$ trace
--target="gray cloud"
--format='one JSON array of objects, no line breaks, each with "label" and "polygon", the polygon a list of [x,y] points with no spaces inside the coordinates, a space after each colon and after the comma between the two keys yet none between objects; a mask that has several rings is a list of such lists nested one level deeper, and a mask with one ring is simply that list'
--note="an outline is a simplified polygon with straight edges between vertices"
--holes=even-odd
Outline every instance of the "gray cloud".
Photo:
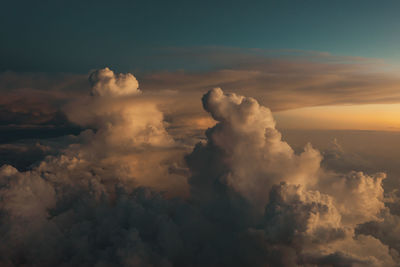
[{"label": "gray cloud", "polygon": [[[358,172],[341,173],[321,167],[322,154],[308,144],[298,154],[283,140],[270,111],[253,98],[224,92],[218,88],[209,91],[202,98],[203,107],[216,122],[206,133],[206,138],[189,151],[187,143],[181,142],[168,132],[159,98],[154,92],[138,91],[133,75],[119,75],[105,68],[97,72],[92,80],[92,94],[70,102],[64,109],[69,119],[77,124],[91,129],[84,131],[57,155],[50,155],[34,167],[26,171],[20,171],[9,165],[3,165],[0,169],[0,231],[2,238],[0,246],[0,265],[5,266],[267,266],[396,266],[399,252],[394,240],[389,240],[386,235],[373,232],[367,226],[381,223],[394,214],[386,215],[385,198],[382,182],[385,177],[383,173],[369,174]],[[387,225],[397,225],[388,220]],[[172,99],[174,94],[166,93]]]}]

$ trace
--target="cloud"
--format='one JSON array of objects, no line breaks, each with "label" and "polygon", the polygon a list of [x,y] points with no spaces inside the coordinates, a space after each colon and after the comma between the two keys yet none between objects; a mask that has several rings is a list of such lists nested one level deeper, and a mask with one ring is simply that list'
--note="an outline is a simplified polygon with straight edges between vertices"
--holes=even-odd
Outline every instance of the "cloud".
[{"label": "cloud", "polygon": [[125,74],[114,74],[114,72],[108,68],[105,68],[94,71],[90,76],[89,79],[92,85],[91,94],[95,96],[125,96],[138,94],[140,93],[138,81],[136,79],[133,75],[129,73]]},{"label": "cloud", "polygon": [[400,98],[397,90],[400,80],[395,70],[378,59],[374,59],[338,56],[322,53],[302,51],[272,51],[256,49],[243,49],[208,47],[209,48],[173,49],[165,52],[166,58],[183,59],[189,67],[191,62],[209,67],[202,70],[183,70],[158,72],[142,77],[142,90],[156,90],[161,88],[175,90],[182,92],[195,94],[207,90],[211,87],[220,87],[239,94],[249,94],[274,111],[278,111],[311,106],[351,104],[382,103],[398,103]]},{"label": "cloud", "polygon": [[357,171],[361,171],[367,174],[371,174],[384,171],[388,176],[383,182],[385,191],[389,192],[394,189],[399,188],[399,183],[400,167],[397,160],[400,154],[400,133],[396,132],[345,130],[305,130],[293,129],[291,130],[282,130],[282,134],[284,138],[293,148],[297,153],[301,152],[306,144],[311,141],[313,146],[321,152],[323,159],[321,163],[324,169],[328,169],[337,172],[347,173],[353,170]]},{"label": "cloud", "polygon": [[108,145],[115,149],[118,145],[128,149],[131,147],[136,148],[140,146],[145,145],[152,147],[167,146],[173,145],[173,141],[164,128],[163,115],[157,108],[157,103],[153,103],[138,96],[141,92],[138,88],[138,83],[135,77],[131,73],[123,74],[116,74],[107,68],[94,71],[89,78],[91,85],[90,96],[83,97],[71,103],[64,108],[66,114],[69,120],[83,127],[88,127],[95,130],[94,138],[99,139],[93,141],[91,144],[101,143],[101,145]]},{"label": "cloud", "polygon": [[[284,245],[301,252],[299,260],[308,253],[319,251],[318,257],[314,255],[310,263],[318,258],[321,260],[340,255],[342,259],[374,266],[378,266],[384,262],[389,265],[394,263],[387,248],[374,238],[354,237],[354,227],[362,223],[379,220],[380,211],[384,209],[382,181],[385,177],[384,173],[369,176],[359,172],[351,172],[347,174],[331,173],[320,168],[321,155],[308,145],[302,154],[295,154],[288,144],[282,141],[269,110],[261,106],[253,99],[231,94],[226,95],[219,89],[215,89],[203,96],[203,106],[218,122],[215,126],[207,131],[208,144],[198,146],[189,157],[189,167],[192,161],[206,162],[207,165],[200,165],[195,169],[191,184],[206,186],[205,192],[214,192],[212,186],[223,182],[233,188],[255,206],[266,207],[264,238],[277,245]],[[362,246],[376,246],[380,249],[376,256],[364,257]],[[203,192],[202,200],[210,196]],[[352,244],[350,248],[344,248],[344,244]],[[211,165],[208,159],[212,159]]]},{"label": "cloud", "polygon": [[0,143],[7,143],[30,138],[40,139],[61,136],[69,134],[78,134],[81,130],[77,126],[68,121],[65,115],[59,108],[81,95],[80,90],[86,87],[87,77],[79,74],[57,74],[4,72],[0,74]]},{"label": "cloud", "polygon": [[226,165],[229,170],[226,177],[227,181],[237,190],[254,202],[258,202],[263,208],[268,200],[268,192],[273,184],[278,184],[283,181],[299,184],[310,185],[314,184],[321,159],[320,154],[309,145],[305,149],[300,155],[296,155],[289,145],[281,139],[281,135],[275,128],[275,122],[269,109],[259,105],[255,99],[231,94],[226,95],[218,88],[208,92],[203,98],[203,105],[206,111],[210,112],[211,116],[218,122],[216,126],[208,130],[207,135],[210,147],[217,147],[224,158],[220,164]]},{"label": "cloud", "polygon": [[[400,81],[398,75],[380,60],[374,59],[341,56],[318,52],[285,50],[273,51],[258,49],[242,49],[222,47],[197,47],[195,48],[172,48],[158,51],[159,66],[167,65],[159,61],[178,62],[176,69],[157,69],[151,72],[141,73],[137,76],[141,82],[140,91],[136,78],[130,74],[116,74],[107,68],[93,73],[91,79],[92,85],[89,89],[86,75],[58,73],[49,74],[43,73],[25,73],[5,72],[0,74],[0,89],[2,96],[0,100],[0,124],[10,127],[15,124],[20,127],[27,126],[40,128],[44,125],[56,128],[62,127],[52,122],[64,104],[78,98],[86,96],[88,89],[95,95],[105,94],[131,96],[143,91],[155,98],[161,95],[163,102],[169,102],[157,106],[171,124],[166,128],[181,129],[185,125],[184,131],[193,137],[183,141],[192,144],[198,140],[198,125],[187,127],[194,119],[207,120],[199,100],[203,92],[217,86],[241,95],[251,95],[261,104],[270,108],[273,112],[306,107],[351,104],[398,103],[400,99],[398,87]],[[68,127],[59,134],[76,132]]]},{"label": "cloud", "polygon": [[105,165],[129,179],[133,179],[141,185],[152,186],[160,190],[165,190],[182,193],[187,186],[182,175],[173,172],[174,168],[170,168],[171,165],[181,166],[179,155],[184,152],[183,147],[172,138],[166,130],[163,114],[157,107],[157,103],[146,98],[138,88],[137,79],[131,74],[114,74],[109,68],[94,71],[90,76],[91,86],[91,95],[79,99],[66,106],[64,110],[69,120],[76,124],[90,129],[80,133],[85,141],[79,146],[70,150],[73,156],[91,161],[100,161],[100,165]]},{"label": "cloud", "polygon": [[202,98],[203,107],[216,122],[207,130],[205,138],[191,149],[169,134],[158,100],[144,90],[140,94],[132,74],[116,74],[108,69],[95,71],[90,95],[80,97],[67,105],[64,110],[70,120],[77,124],[88,128],[58,154],[48,156],[36,166],[26,171],[19,171],[8,164],[0,167],[0,232],[3,238],[0,247],[0,266],[281,266],[305,266],[320,265],[343,266],[396,266],[399,250],[386,237],[367,230],[361,231],[360,226],[384,222],[387,211],[382,184],[385,175],[380,173],[370,175],[360,172],[339,173],[321,167],[322,154],[309,144],[298,154],[283,140],[270,111],[253,98],[225,92],[218,88],[209,91]]},{"label": "cloud", "polygon": [[326,264],[334,266],[374,266],[386,265],[394,266],[395,262],[391,256],[388,247],[384,245],[377,239],[373,237],[361,235],[353,236],[353,229],[347,226],[342,220],[340,211],[335,206],[335,196],[322,194],[317,191],[306,191],[300,186],[295,186],[283,184],[273,187],[272,197],[266,208],[265,219],[266,217],[266,225],[265,232],[271,243],[282,244],[292,249],[296,249],[301,251],[297,262],[303,264]]}]

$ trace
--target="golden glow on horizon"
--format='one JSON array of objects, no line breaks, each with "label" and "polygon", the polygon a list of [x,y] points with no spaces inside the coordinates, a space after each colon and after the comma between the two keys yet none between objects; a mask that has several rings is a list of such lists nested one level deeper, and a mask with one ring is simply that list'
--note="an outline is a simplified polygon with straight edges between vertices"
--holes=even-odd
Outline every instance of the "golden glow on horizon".
[{"label": "golden glow on horizon", "polygon": [[290,110],[279,112],[275,112],[274,116],[277,122],[278,127],[282,128],[299,129],[333,129],[370,130],[393,131],[400,131],[400,104],[366,104],[364,105],[351,105],[329,106],[309,107]]}]

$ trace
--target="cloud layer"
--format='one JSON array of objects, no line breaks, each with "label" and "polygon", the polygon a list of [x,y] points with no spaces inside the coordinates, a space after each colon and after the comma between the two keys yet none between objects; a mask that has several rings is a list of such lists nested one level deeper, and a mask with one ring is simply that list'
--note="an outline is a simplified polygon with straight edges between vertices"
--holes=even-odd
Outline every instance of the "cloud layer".
[{"label": "cloud layer", "polygon": [[0,265],[5,266],[301,266],[397,266],[399,259],[398,238],[387,233],[397,231],[399,219],[395,212],[398,199],[394,193],[389,200],[383,189],[382,182],[386,177],[385,173],[368,174],[359,171],[339,172],[321,167],[322,155],[308,143],[300,153],[296,153],[282,138],[269,109],[260,104],[253,98],[225,92],[218,88],[212,89],[201,98],[203,106],[216,123],[206,131],[205,139],[189,149],[187,144],[169,134],[162,109],[157,98],[139,90],[136,78],[130,74],[116,74],[108,68],[94,72],[90,77],[92,94],[71,101],[64,109],[69,120],[87,129],[57,155],[48,156],[39,164],[24,172],[5,164],[0,169],[0,231],[2,238],[0,246]]},{"label": "cloud layer", "polygon": [[[148,96],[159,97],[174,104],[158,106],[173,129],[179,129],[193,135],[198,135],[198,124],[193,121],[204,122],[208,119],[204,115],[199,99],[203,93],[214,87],[220,87],[227,91],[255,97],[262,105],[267,106],[273,111],[279,111],[305,107],[351,104],[376,104],[399,103],[400,99],[398,88],[400,81],[396,71],[377,59],[336,56],[324,53],[301,51],[271,51],[256,49],[241,49],[221,47],[168,49],[159,51],[158,61],[176,62],[176,69],[157,69],[151,72],[138,74],[142,88]],[[58,74],[5,72],[0,74],[0,89],[2,96],[0,103],[0,132],[18,127],[19,132],[26,131],[27,135],[34,130],[45,128],[63,128],[56,135],[75,133],[60,114],[59,107],[70,101],[87,95],[87,76],[79,74]],[[91,93],[95,95],[113,93],[118,86],[118,94],[126,96],[132,94],[139,93],[137,79],[130,74],[115,74],[107,68],[93,72],[90,80],[92,84],[96,83],[102,87],[91,86]],[[159,66],[169,65],[160,62]],[[207,123],[208,128],[213,125]],[[13,140],[21,137],[17,135]]]}]

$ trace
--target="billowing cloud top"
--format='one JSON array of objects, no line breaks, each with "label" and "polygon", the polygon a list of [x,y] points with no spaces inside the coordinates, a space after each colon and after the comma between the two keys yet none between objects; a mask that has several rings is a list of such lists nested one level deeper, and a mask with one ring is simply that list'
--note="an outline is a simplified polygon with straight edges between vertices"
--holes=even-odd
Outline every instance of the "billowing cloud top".
[{"label": "billowing cloud top", "polygon": [[173,141],[164,128],[163,115],[158,109],[155,103],[147,101],[142,101],[138,96],[141,92],[138,88],[138,83],[135,77],[131,73],[123,74],[116,74],[108,68],[104,68],[96,71],[91,74],[89,78],[91,85],[91,97],[85,98],[71,103],[66,108],[66,112],[69,119],[73,122],[83,126],[89,126],[95,128],[97,131],[95,138],[102,139],[102,145],[110,145],[114,150],[118,148],[125,149],[134,149],[142,145],[147,146],[169,146],[173,144]]},{"label": "billowing cloud top", "polygon": [[92,86],[91,90],[91,94],[95,96],[124,96],[135,95],[140,93],[138,81],[136,79],[133,75],[129,73],[125,74],[114,74],[114,72],[108,68],[105,68],[94,71],[89,78]]},{"label": "billowing cloud top", "polygon": [[278,184],[283,181],[306,185],[315,184],[316,174],[319,169],[321,158],[320,154],[309,145],[302,154],[296,156],[289,145],[281,139],[281,135],[275,128],[275,122],[269,109],[259,105],[255,99],[234,94],[224,94],[221,89],[217,88],[210,91],[203,96],[203,106],[219,123],[207,133],[210,144],[219,148],[230,159],[225,161],[229,166],[230,171],[227,178],[234,188],[254,201],[259,203],[262,209],[268,200],[268,192],[273,184]]},{"label": "billowing cloud top", "polygon": [[203,107],[217,123],[207,130],[205,140],[188,151],[186,146],[169,134],[162,113],[156,104],[140,95],[136,79],[131,74],[119,75],[106,68],[91,75],[92,96],[72,102],[65,108],[68,118],[77,124],[92,127],[83,132],[65,149],[55,156],[50,156],[26,172],[21,172],[9,165],[0,167],[0,230],[3,238],[0,247],[0,265],[6,266],[285,266],[395,266],[399,261],[398,237],[388,237],[387,232],[398,226],[399,217],[386,208],[382,181],[386,177],[384,173],[370,174],[353,171],[346,173],[325,170],[320,164],[323,156],[309,144],[302,153],[296,153],[282,138],[269,109],[259,104],[255,99],[234,94],[227,94],[218,88],[211,90],[202,97]]}]

